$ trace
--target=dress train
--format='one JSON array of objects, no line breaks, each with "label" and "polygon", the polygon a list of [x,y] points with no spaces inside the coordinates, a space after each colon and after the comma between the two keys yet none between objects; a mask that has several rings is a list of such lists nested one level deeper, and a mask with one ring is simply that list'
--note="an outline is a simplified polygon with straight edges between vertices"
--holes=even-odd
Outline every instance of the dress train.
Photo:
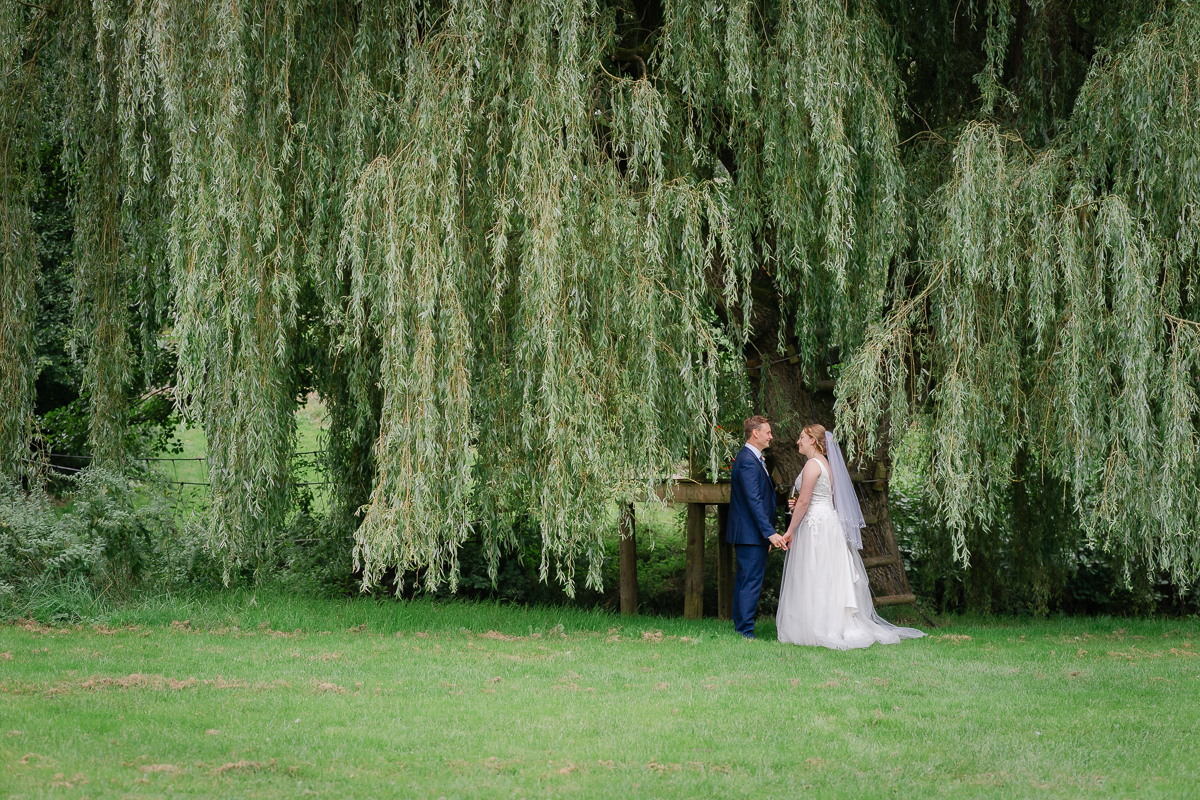
[{"label": "dress train", "polygon": [[797,527],[786,557],[776,622],[780,642],[840,649],[865,648],[875,643],[891,644],[925,635],[921,630],[892,625],[878,616],[873,606],[867,574],[859,552],[848,544],[833,503],[829,476],[825,466],[819,462],[821,470],[806,514]]}]

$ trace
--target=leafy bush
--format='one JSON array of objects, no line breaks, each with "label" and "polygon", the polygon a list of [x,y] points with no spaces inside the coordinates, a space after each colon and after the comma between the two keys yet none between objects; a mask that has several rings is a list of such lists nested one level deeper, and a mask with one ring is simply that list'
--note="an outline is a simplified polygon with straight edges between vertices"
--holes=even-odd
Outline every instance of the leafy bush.
[{"label": "leafy bush", "polygon": [[148,485],[129,476],[103,468],[91,468],[70,479],[70,502],[63,505],[40,487],[30,491],[10,482],[0,485],[0,615],[65,620],[78,619],[130,596],[135,590],[151,585],[187,581],[197,574],[197,557],[204,558],[197,537],[177,527],[167,499]]},{"label": "leafy bush", "polygon": [[9,616],[49,609],[50,613],[41,615],[58,620],[95,601],[93,576],[103,558],[103,544],[90,537],[72,514],[59,514],[47,494],[41,491],[25,492],[17,485],[5,481],[0,486],[0,611]]},{"label": "leafy bush", "polygon": [[351,556],[354,543],[352,532],[335,522],[331,515],[317,515],[307,508],[295,514],[281,534],[275,548],[275,564],[262,577],[301,595],[321,597],[352,596],[358,593],[359,577],[354,573]]},{"label": "leafy bush", "polygon": [[1018,480],[1002,494],[1000,518],[1007,522],[988,531],[976,525],[965,533],[970,558],[968,567],[956,559],[950,530],[939,521],[928,477],[928,455],[918,434],[903,443],[889,497],[890,515],[913,591],[942,612],[968,612],[1044,616],[1051,613],[1104,615],[1187,614],[1200,612],[1200,590],[1173,585],[1166,576],[1143,565],[1124,572],[1120,556],[1099,549],[1086,539],[1064,485],[1044,474],[1033,457],[1018,457]]}]

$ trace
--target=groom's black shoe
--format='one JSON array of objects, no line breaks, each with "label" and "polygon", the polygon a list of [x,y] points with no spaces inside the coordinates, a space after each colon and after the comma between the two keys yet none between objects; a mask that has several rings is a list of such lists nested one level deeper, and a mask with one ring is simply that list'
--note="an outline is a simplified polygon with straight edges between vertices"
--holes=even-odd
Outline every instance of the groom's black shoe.
[{"label": "groom's black shoe", "polygon": [[754,634],[752,633],[748,633],[750,634],[742,634],[743,638],[747,640],[757,640]]}]

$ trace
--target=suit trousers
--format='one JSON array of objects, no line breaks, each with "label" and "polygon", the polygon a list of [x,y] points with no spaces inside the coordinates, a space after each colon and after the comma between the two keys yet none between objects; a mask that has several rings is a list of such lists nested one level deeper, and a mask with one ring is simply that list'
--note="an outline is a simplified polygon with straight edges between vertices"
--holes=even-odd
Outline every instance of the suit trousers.
[{"label": "suit trousers", "polygon": [[770,545],[762,545],[735,544],[736,575],[734,579],[732,613],[735,630],[744,636],[753,636],[758,601],[761,593],[766,564]]}]

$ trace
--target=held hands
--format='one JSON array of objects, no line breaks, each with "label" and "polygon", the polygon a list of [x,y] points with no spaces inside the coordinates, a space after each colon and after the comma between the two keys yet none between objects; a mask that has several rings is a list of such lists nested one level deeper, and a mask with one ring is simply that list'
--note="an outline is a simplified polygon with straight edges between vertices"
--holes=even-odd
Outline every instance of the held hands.
[{"label": "held hands", "polygon": [[771,546],[784,550],[788,549],[790,541],[790,536],[786,537],[776,533],[771,535],[769,539]]}]

